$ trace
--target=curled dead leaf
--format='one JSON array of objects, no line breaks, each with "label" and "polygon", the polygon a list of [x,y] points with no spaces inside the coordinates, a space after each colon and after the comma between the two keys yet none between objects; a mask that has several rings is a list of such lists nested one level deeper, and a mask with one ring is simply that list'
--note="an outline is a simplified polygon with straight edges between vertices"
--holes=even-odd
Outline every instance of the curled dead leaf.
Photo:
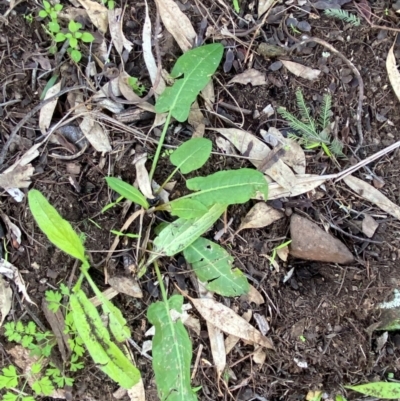
[{"label": "curled dead leaf", "polygon": [[244,229],[253,228],[260,228],[265,227],[282,218],[285,215],[280,211],[275,209],[269,206],[264,202],[259,202],[252,207],[245,217],[237,231],[238,232]]},{"label": "curled dead leaf", "polygon": [[280,60],[285,67],[293,74],[299,77],[301,77],[308,80],[313,80],[317,79],[321,72],[320,70],[310,68],[301,64],[286,60]]}]

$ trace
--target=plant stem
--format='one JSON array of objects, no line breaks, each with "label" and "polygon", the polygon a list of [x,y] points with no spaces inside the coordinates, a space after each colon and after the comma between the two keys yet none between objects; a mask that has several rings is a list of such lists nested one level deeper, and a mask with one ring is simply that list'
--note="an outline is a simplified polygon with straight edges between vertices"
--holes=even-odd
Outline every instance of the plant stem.
[{"label": "plant stem", "polygon": [[152,181],[154,174],[158,161],[165,138],[168,127],[169,126],[172,115],[171,111],[170,111],[167,116],[166,120],[164,124],[163,130],[161,134],[153,161],[151,169],[149,175],[150,182]]},{"label": "plant stem", "polygon": [[173,171],[163,183],[158,189],[155,194],[156,195],[158,195],[165,186],[172,178],[179,169],[179,167],[176,167]]},{"label": "plant stem", "polygon": [[153,264],[156,272],[157,278],[160,288],[163,300],[164,303],[168,305],[168,299],[165,287],[164,286],[164,285],[159,267],[156,260],[155,262],[154,260]]}]

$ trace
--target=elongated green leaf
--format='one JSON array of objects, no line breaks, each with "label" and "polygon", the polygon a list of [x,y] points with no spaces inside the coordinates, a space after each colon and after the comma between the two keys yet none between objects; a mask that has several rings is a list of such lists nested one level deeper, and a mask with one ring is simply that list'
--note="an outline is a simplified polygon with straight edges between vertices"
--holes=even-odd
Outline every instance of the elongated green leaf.
[{"label": "elongated green leaf", "polygon": [[106,177],[106,181],[109,187],[122,196],[129,200],[142,206],[143,208],[148,209],[149,205],[146,199],[142,193],[138,189],[122,180],[112,177]]},{"label": "elongated green leaf", "polygon": [[344,386],[345,388],[350,389],[356,391],[365,395],[376,397],[380,399],[400,399],[400,383],[382,382],[372,382],[364,384],[353,386]]},{"label": "elongated green leaf", "polygon": [[[191,244],[210,228],[226,209],[226,205],[215,204],[204,215],[197,219],[190,219],[188,220],[181,218],[171,223],[163,229],[154,241],[155,251],[155,255],[161,255],[172,256],[182,251]],[[151,257],[147,264],[151,263],[153,259]]]},{"label": "elongated green leaf", "polygon": [[160,302],[153,303],[148,309],[147,317],[151,324],[155,325],[155,335],[152,342],[153,367],[155,374],[155,378],[159,397],[161,401],[195,401],[198,400],[190,385],[190,371],[192,352],[192,345],[187,332],[180,320],[173,322],[169,311],[173,309],[180,313],[184,298],[180,295],[173,295],[168,301],[168,303]]},{"label": "elongated green leaf", "polygon": [[80,290],[70,296],[70,304],[75,326],[84,344],[92,358],[99,368],[122,387],[129,389],[140,381],[140,372],[130,361],[118,347],[110,340],[110,336],[101,319],[96,308],[89,300],[86,296],[83,291]]},{"label": "elongated green leaf", "polygon": [[195,273],[200,280],[207,283],[206,288],[210,291],[214,292],[223,296],[238,296],[247,293],[250,287],[246,278],[240,270],[236,268],[232,270],[233,257],[229,255],[227,251],[217,244],[204,238],[198,238],[196,241],[184,250],[184,256],[187,262],[191,263]]},{"label": "elongated green leaf", "polygon": [[171,210],[172,215],[181,217],[185,219],[197,218],[202,216],[208,211],[208,207],[201,203],[193,199],[189,199],[178,199],[174,201],[170,202]]},{"label": "elongated green leaf", "polygon": [[109,324],[110,330],[117,342],[122,342],[126,340],[131,337],[130,331],[127,325],[126,319],[123,316],[120,310],[107,299],[103,296],[102,302],[102,306],[103,312],[109,316]]},{"label": "elongated green leaf", "polygon": [[211,205],[217,202],[229,205],[234,204],[241,204],[246,202],[259,193],[263,194],[265,200],[267,200],[268,194],[268,185],[263,174],[257,170],[244,168],[237,170],[232,170],[220,171],[205,177],[198,177],[190,179],[186,182],[188,189],[199,192],[191,196],[191,198],[199,201],[207,206]]},{"label": "elongated green leaf", "polygon": [[212,147],[212,142],[205,138],[193,138],[183,143],[181,146],[180,146],[171,154],[170,159],[172,164],[180,169],[181,173],[186,174],[195,170],[203,166],[208,159],[211,153]]},{"label": "elongated green leaf", "polygon": [[157,113],[162,113],[170,111],[173,117],[180,122],[187,120],[191,106],[201,90],[205,87],[216,70],[222,58],[224,47],[220,44],[215,43],[199,47],[189,51],[182,55],[177,61],[170,74],[172,78],[177,78],[184,74],[182,79],[177,79],[172,87],[166,88],[156,102],[155,109]]},{"label": "elongated green leaf", "polygon": [[39,227],[51,242],[57,247],[66,253],[86,263],[85,252],[83,244],[69,222],[63,219],[57,211],[38,190],[33,189],[28,192],[28,202],[30,210],[35,220]]}]

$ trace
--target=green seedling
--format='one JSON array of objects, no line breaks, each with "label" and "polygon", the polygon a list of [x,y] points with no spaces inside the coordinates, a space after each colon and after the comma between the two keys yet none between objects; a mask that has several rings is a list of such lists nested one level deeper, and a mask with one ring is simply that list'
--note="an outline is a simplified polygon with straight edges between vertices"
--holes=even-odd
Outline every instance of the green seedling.
[{"label": "green seedling", "polygon": [[131,233],[125,233],[115,230],[110,230],[110,232],[119,237],[125,237],[134,239],[139,238],[140,238],[140,235]]},{"label": "green seedling", "polygon": [[23,15],[23,18],[30,24],[32,24],[34,19],[33,15],[34,14],[30,13],[26,15]]},{"label": "green seedling", "polygon": [[113,10],[115,7],[115,1],[113,0],[101,0],[101,3],[105,5],[106,5],[109,10]]},{"label": "green seedling", "polygon": [[236,13],[239,13],[240,12],[240,8],[238,0],[233,0],[233,7]]},{"label": "green seedling", "polygon": [[128,79],[128,83],[129,85],[132,89],[138,96],[142,96],[144,93],[146,89],[144,86],[140,84],[138,78],[133,77],[129,77]]},{"label": "green seedling", "polygon": [[291,23],[290,28],[294,34],[301,34],[301,32],[292,24]]},{"label": "green seedling", "polygon": [[[71,313],[70,317],[82,342],[95,363],[101,370],[122,387],[129,389],[140,381],[140,373],[137,369],[111,338],[111,335],[117,343],[130,339],[130,331],[122,314],[103,294],[94,283],[88,272],[90,266],[85,254],[85,250],[81,240],[70,224],[60,216],[56,210],[38,190],[30,190],[28,194],[28,201],[30,210],[37,224],[51,242],[58,248],[81,262],[81,274],[69,297],[69,306]],[[81,289],[81,283],[84,277],[102,304],[103,313],[109,316],[109,329],[104,326],[100,314]]]},{"label": "green seedling", "polygon": [[65,384],[72,387],[74,380],[66,375],[65,371],[75,371],[84,367],[83,363],[77,360],[80,358],[76,352],[73,353],[68,363],[63,365],[63,371],[56,367],[49,361],[49,357],[56,342],[55,336],[49,331],[43,332],[38,329],[34,322],[31,321],[26,325],[20,322],[9,322],[4,325],[6,339],[11,342],[16,342],[30,351],[31,358],[36,359],[30,370],[23,374],[19,375],[15,366],[11,365],[2,369],[2,375],[0,375],[0,389],[20,388],[20,392],[16,394],[9,392],[5,393],[3,400],[28,401],[34,400],[33,396],[25,395],[27,385],[31,382],[31,387],[35,394],[41,396],[50,396],[56,388],[64,388]]},{"label": "green seedling", "polygon": [[275,260],[277,255],[277,251],[286,247],[293,241],[291,240],[289,240],[279,245],[274,248],[273,248],[271,257],[268,257],[269,260],[272,265],[276,264],[275,263]]},{"label": "green seedling", "polygon": [[55,37],[55,42],[59,43],[68,40],[69,42],[69,47],[66,51],[71,55],[72,60],[78,63],[81,59],[82,55],[79,49],[79,42],[90,43],[94,41],[94,38],[92,34],[88,32],[84,32],[80,30],[82,28],[82,24],[71,20],[68,25],[69,32],[65,33],[59,32],[58,31]]},{"label": "green seedling", "polygon": [[301,119],[299,119],[282,107],[278,107],[278,112],[289,124],[296,132],[296,134],[290,134],[289,137],[294,140],[298,141],[304,145],[306,149],[312,149],[320,146],[329,157],[333,155],[339,157],[345,157],[342,151],[344,145],[337,139],[332,139],[330,132],[330,124],[332,100],[331,95],[327,94],[324,95],[319,117],[316,122],[311,116],[310,111],[306,104],[301,90],[300,89],[296,91],[296,97]]},{"label": "green seedling", "polygon": [[360,18],[356,15],[352,14],[345,10],[341,9],[327,9],[323,12],[326,16],[338,19],[351,24],[354,26],[358,26],[362,23],[361,22]]},{"label": "green seedling", "polygon": [[58,16],[59,12],[63,9],[63,5],[59,4],[52,5],[48,1],[44,0],[43,1],[43,9],[39,11],[39,17],[44,18],[50,18],[50,22],[47,25],[49,31],[53,33],[56,33],[60,31],[60,26],[57,20],[58,20]]}]

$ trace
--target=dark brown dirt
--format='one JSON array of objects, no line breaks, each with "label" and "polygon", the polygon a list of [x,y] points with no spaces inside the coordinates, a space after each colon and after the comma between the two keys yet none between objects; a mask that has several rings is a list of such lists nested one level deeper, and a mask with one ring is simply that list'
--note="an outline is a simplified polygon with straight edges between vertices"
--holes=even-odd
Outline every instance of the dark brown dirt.
[{"label": "dark brown dirt", "polygon": [[[267,255],[288,237],[289,217],[265,229],[244,230],[228,246],[237,266],[243,270],[265,298],[265,303],[258,307],[238,299],[219,299],[242,313],[249,308],[266,317],[270,326],[269,336],[276,346],[276,352],[268,352],[265,364],[257,365],[252,360],[253,347],[240,344],[228,355],[229,393],[219,396],[215,371],[206,361],[212,361],[206,326],[203,320],[201,336],[192,333],[194,359],[201,343],[204,348],[193,386],[202,386],[199,400],[235,399],[240,400],[303,400],[310,391],[321,390],[332,399],[338,393],[347,394],[348,399],[357,399],[355,393],[345,393],[344,385],[387,379],[390,372],[400,381],[400,354],[399,333],[391,332],[383,349],[377,349],[377,338],[381,333],[366,330],[380,319],[374,308],[379,302],[390,299],[393,289],[400,287],[400,222],[357,196],[342,182],[326,184],[326,190],[274,203],[288,214],[295,212],[308,216],[318,223],[328,220],[342,231],[329,230],[347,245],[356,257],[356,262],[348,267],[295,260],[282,263],[279,271],[270,268]],[[290,13],[300,21],[311,23],[311,35],[327,41],[354,63],[362,75],[365,91],[362,122],[365,141],[358,155],[362,159],[400,140],[399,102],[391,88],[385,66],[387,54],[395,39],[394,32],[370,28],[364,20],[359,28],[322,16],[314,19],[296,7],[287,10],[274,24],[266,25],[256,38],[251,51],[255,68],[265,72],[269,78],[266,86],[255,87],[236,84],[223,88],[216,82],[217,100],[233,104],[232,96],[243,109],[261,111],[268,103],[296,111],[295,90],[300,87],[312,111],[318,110],[324,93],[329,87],[333,95],[332,111],[339,124],[339,138],[354,149],[359,140],[354,119],[358,98],[358,83],[343,61],[333,55],[322,62],[323,47],[312,44],[297,50],[288,58],[314,68],[325,69],[320,79],[309,81],[295,77],[282,68],[273,72],[268,68],[276,59],[266,60],[252,52],[266,38],[275,44],[295,45],[282,26]],[[112,200],[103,178],[110,172],[129,182],[134,182],[135,173],[130,152],[139,140],[128,132],[114,128],[111,132],[113,147],[124,152],[122,158],[114,154],[104,159],[91,148],[73,163],[81,171],[75,177],[81,188],[79,193],[70,185],[66,161],[53,159],[47,155],[54,145],[48,144],[33,164],[36,170],[31,187],[41,190],[62,215],[86,238],[85,244],[91,256],[93,276],[100,287],[104,289],[104,258],[114,239],[109,230],[121,228],[126,219],[120,205],[102,214],[101,209]],[[37,6],[29,0],[19,5],[0,34],[0,104],[17,98],[21,102],[0,108],[1,144],[5,142],[13,126],[36,104],[49,76],[39,80],[36,88],[32,88],[33,54],[47,57],[45,35],[38,21],[29,24],[22,16],[30,12],[37,13]],[[3,191],[1,209],[22,231],[22,248],[14,249],[8,241],[9,261],[19,268],[34,302],[40,306],[45,291],[69,280],[74,261],[48,243],[33,221],[25,201],[19,204]],[[154,278],[149,272],[141,282],[145,297],[139,301],[120,294],[115,299],[131,327],[134,340],[141,345],[149,325],[146,319],[146,307],[160,296],[153,286]],[[77,375],[73,395],[76,400],[114,400],[113,393],[118,387],[98,370],[88,358],[86,368]],[[126,7],[125,27],[128,38],[136,44],[127,66],[146,84],[147,78],[141,51],[141,26],[144,20],[144,6],[140,3]],[[386,183],[381,190],[394,203],[400,203],[399,181],[400,169],[399,149],[368,166]],[[19,134],[28,141],[11,148],[6,161],[9,166],[31,146],[40,133],[36,114]],[[225,9],[208,1],[196,12],[195,1],[189,0],[183,7],[197,30],[206,6],[214,21],[225,18]],[[328,174],[340,171],[322,152],[312,150],[307,152],[307,172]],[[220,170],[248,166],[244,160],[216,155],[195,175],[204,175]],[[271,126],[283,129],[286,125],[276,114],[265,120],[246,115],[243,128],[255,134]],[[151,363],[133,351],[144,381],[148,400],[157,400]],[[124,256],[135,257],[134,242],[126,241],[114,256],[108,274],[125,275]],[[392,11],[390,1],[371,2],[372,12],[385,19],[376,24],[396,27],[400,17]],[[362,211],[373,215],[380,225],[370,244],[359,228]],[[180,51],[167,36],[160,44],[163,66],[169,70]],[[236,230],[251,205],[230,207],[227,218],[233,217],[232,230]],[[23,311],[23,307],[15,298],[12,312],[6,320],[30,319]],[[161,183],[172,169],[165,159],[161,159],[155,179]],[[239,62],[236,70],[226,73],[220,68],[216,76],[224,84],[242,70]],[[175,146],[189,137],[184,133],[170,133],[167,141]],[[220,106],[217,111],[236,122],[241,122],[240,114]],[[9,365],[5,337],[0,336],[2,357],[0,367]],[[176,197],[185,190],[183,177],[177,177],[178,183],[172,197]],[[209,114],[209,128],[225,126],[223,121]],[[163,259],[164,271],[171,264],[182,269],[182,259],[173,260]],[[341,171],[354,162],[349,150],[345,148],[348,159],[340,161]],[[238,61],[242,60],[247,48],[239,44],[234,50]],[[68,82],[77,83],[76,67],[70,64]],[[136,125],[146,135],[152,122],[147,120]],[[30,309],[46,326],[46,320],[40,308]],[[363,169],[355,175],[371,183],[371,178]],[[293,277],[285,284],[282,279],[293,266]],[[61,117],[67,108],[62,105],[56,110],[56,117]],[[248,47],[253,35],[240,38]],[[195,295],[191,282],[186,278],[186,287]],[[302,208],[301,201],[308,198],[313,202]],[[205,135],[215,141],[216,135],[210,130]],[[250,13],[249,2],[244,2],[245,14]],[[400,58],[400,46],[395,46],[395,55]],[[232,46],[236,43],[229,38],[224,44]],[[299,362],[307,362],[307,368],[299,367]],[[351,1],[346,8],[355,12]],[[0,4],[0,12],[4,13],[6,6]],[[155,147],[146,144],[151,154]],[[314,16],[319,11],[310,9]],[[55,68],[53,57],[48,57]]]}]

